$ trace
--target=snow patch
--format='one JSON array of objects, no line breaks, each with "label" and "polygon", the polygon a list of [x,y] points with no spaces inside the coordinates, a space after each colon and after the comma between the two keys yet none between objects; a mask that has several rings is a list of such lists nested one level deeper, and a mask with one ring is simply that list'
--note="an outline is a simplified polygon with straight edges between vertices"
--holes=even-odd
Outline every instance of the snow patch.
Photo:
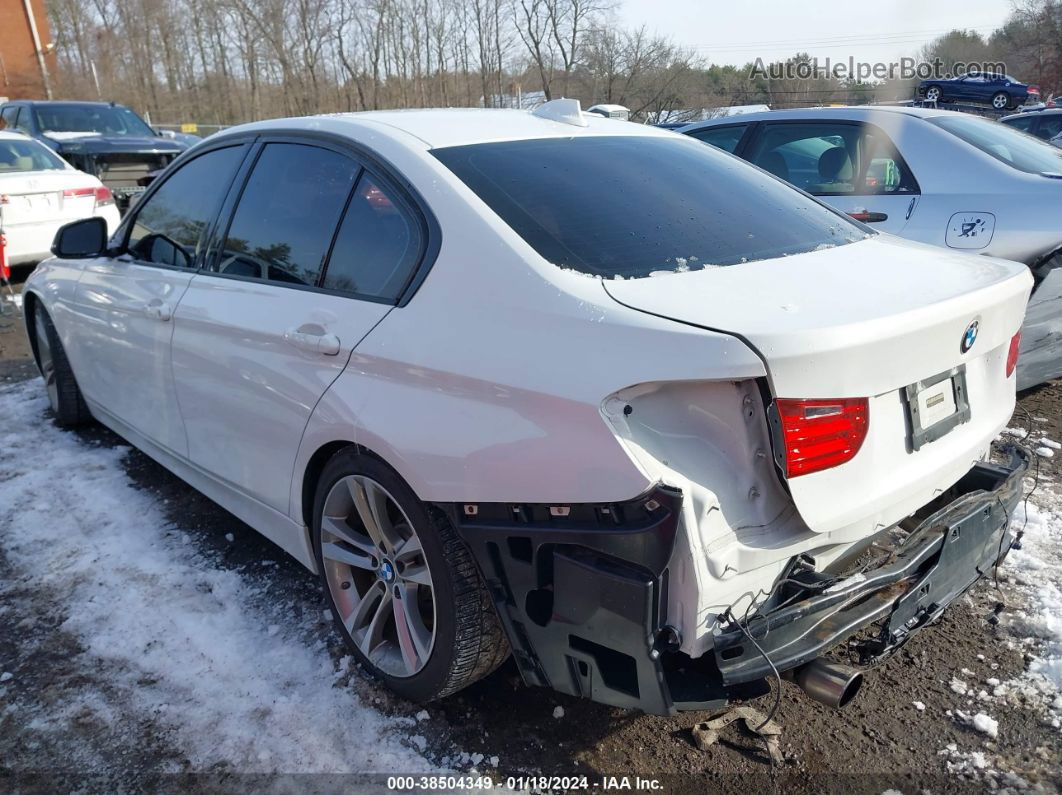
[{"label": "snow patch", "polygon": [[[271,618],[278,615],[273,594],[235,571],[220,568],[182,542],[152,495],[133,486],[120,463],[129,449],[90,445],[56,427],[45,415],[47,404],[40,379],[0,389],[0,451],[0,541],[13,566],[32,573],[33,581],[59,601],[67,616],[61,628],[78,636],[89,660],[101,660],[120,673],[113,684],[129,694],[141,714],[156,716],[198,771],[221,766],[239,772],[436,772],[434,767],[408,745],[423,746],[403,734],[401,722],[365,705],[351,689],[334,683],[334,665],[325,650],[272,630]],[[42,706],[22,720],[61,721],[60,706]]]}]

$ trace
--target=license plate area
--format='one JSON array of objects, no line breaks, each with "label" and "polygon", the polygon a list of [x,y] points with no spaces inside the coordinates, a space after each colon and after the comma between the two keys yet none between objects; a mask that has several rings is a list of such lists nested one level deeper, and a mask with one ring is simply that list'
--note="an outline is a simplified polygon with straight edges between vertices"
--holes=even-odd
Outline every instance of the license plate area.
[{"label": "license plate area", "polygon": [[941,438],[957,426],[968,421],[971,413],[968,401],[964,364],[952,369],[910,385],[904,388],[906,410],[911,432],[911,451],[917,451],[923,446]]}]

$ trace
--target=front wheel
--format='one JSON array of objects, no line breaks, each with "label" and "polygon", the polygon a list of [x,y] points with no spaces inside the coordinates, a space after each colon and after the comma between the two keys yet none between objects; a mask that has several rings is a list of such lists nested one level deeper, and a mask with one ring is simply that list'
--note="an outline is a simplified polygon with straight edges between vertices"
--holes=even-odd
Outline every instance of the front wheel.
[{"label": "front wheel", "polygon": [[925,97],[926,101],[935,103],[941,100],[942,95],[941,89],[937,86],[931,86],[926,90]]},{"label": "front wheel", "polygon": [[992,97],[991,102],[992,106],[997,110],[1006,110],[1010,105],[1010,97],[1004,92],[998,92]]},{"label": "front wheel", "polygon": [[350,447],[336,454],[327,464],[316,489],[313,535],[316,558],[337,627],[361,664],[401,696],[420,703],[449,695],[486,676],[505,660],[510,651],[491,599],[469,551],[443,514],[419,501],[402,479],[379,460]]}]

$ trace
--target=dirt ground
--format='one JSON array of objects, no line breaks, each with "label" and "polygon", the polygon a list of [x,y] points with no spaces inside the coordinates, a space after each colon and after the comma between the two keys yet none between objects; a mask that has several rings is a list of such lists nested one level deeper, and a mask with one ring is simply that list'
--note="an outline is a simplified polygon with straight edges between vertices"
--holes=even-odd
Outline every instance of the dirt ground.
[{"label": "dirt ground", "polygon": [[[733,726],[722,743],[706,752],[695,748],[690,728],[710,715],[692,712],[667,719],[618,710],[522,686],[511,662],[486,680],[428,708],[428,757],[445,755],[447,747],[498,756],[501,775],[536,774],[649,777],[661,780],[665,791],[910,792],[980,791],[1011,787],[1057,791],[1062,764],[1059,733],[1033,705],[995,710],[1000,735],[992,740],[947,713],[968,707],[968,701],[949,686],[953,678],[978,681],[1019,676],[1028,662],[1019,648],[1009,648],[1005,623],[993,618],[1015,607],[990,583],[983,583],[945,615],[940,624],[917,635],[896,657],[868,673],[861,695],[845,710],[833,711],[808,700],[793,685],[785,684],[777,719],[782,726],[783,767],[772,767],[759,741]],[[69,737],[43,737],[12,719],[0,719],[0,791],[8,775],[33,788],[101,787],[99,780],[84,777],[84,764],[130,786],[150,789],[166,784],[168,771],[182,768],[181,754],[146,714],[123,731],[75,722]],[[324,603],[317,579],[257,534],[143,455],[134,452],[126,457],[127,471],[138,486],[166,501],[172,522],[192,537],[194,543],[249,578],[267,582],[279,598],[289,598],[308,611],[319,611]],[[18,649],[33,648],[31,658],[19,657],[20,678],[43,700],[63,700],[91,679],[106,680],[106,665],[85,666],[77,639],[61,631],[62,610],[27,580],[0,595],[0,663],[18,656]],[[37,376],[19,320],[0,315],[0,384]],[[1042,419],[1049,436],[1062,441],[1062,383],[1053,383],[1021,396],[1019,414]],[[337,685],[353,688],[387,714],[412,715],[421,708],[400,701],[354,673]],[[953,742],[959,750],[985,753],[993,773],[949,773],[946,747]],[[338,637],[324,624],[318,631],[336,662],[346,653]],[[87,443],[113,445],[120,441],[104,429],[81,431]],[[1058,458],[1042,460],[1044,477],[1053,476]],[[225,776],[213,781],[220,787],[248,784]],[[10,574],[0,548],[0,580]],[[564,717],[553,717],[558,704]]]}]

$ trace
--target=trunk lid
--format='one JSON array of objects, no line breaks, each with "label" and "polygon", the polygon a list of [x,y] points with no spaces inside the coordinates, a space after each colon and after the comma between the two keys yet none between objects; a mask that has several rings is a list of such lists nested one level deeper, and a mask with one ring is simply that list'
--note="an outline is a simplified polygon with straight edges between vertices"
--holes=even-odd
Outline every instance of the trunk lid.
[{"label": "trunk lid", "polygon": [[[852,460],[834,468],[787,479],[795,504],[809,527],[818,532],[857,537],[900,520],[955,483],[984,451],[1014,410],[1014,380],[1005,376],[1005,363],[1010,341],[1021,325],[1032,282],[1027,268],[1017,263],[955,253],[882,235],[861,242],[795,256],[644,279],[605,282],[606,291],[618,302],[635,309],[740,337],[764,359],[773,398],[869,398],[869,428],[863,446]],[[920,446],[913,444],[904,388],[962,366],[971,417],[939,438]],[[968,351],[962,351],[964,335],[976,320],[978,336]]]},{"label": "trunk lid", "polygon": [[95,205],[95,196],[63,196],[66,189],[94,187],[99,184],[93,177],[71,169],[28,172],[15,172],[0,175],[0,194],[9,198],[2,208],[4,226],[74,220],[92,215]]}]

